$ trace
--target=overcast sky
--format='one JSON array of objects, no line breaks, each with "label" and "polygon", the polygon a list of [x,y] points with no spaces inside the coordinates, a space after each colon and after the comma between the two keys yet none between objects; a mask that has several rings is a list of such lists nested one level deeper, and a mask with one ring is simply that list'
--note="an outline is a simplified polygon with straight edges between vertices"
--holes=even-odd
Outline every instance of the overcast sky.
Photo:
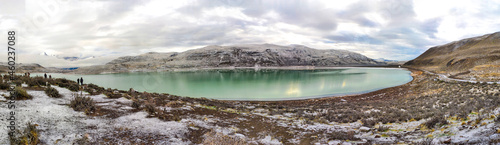
[{"label": "overcast sky", "polygon": [[[423,0],[410,1],[400,0],[365,0],[361,1],[349,0],[324,0],[299,1],[287,0],[276,1],[266,0],[208,0],[204,1],[144,0],[48,0],[42,1],[0,0],[0,29],[1,35],[0,45],[6,46],[7,30],[14,30],[18,32],[18,62],[31,62],[50,67],[67,67],[103,64],[119,56],[136,55],[148,52],[160,52],[183,51],[210,45],[253,44],[271,43],[281,45],[299,44],[319,49],[342,49],[357,52],[372,58],[383,58],[397,60],[409,60],[415,58],[430,47],[461,39],[500,31],[500,1]],[[72,61],[59,59],[63,57],[78,57],[82,60]],[[0,58],[6,61],[6,50]]]}]

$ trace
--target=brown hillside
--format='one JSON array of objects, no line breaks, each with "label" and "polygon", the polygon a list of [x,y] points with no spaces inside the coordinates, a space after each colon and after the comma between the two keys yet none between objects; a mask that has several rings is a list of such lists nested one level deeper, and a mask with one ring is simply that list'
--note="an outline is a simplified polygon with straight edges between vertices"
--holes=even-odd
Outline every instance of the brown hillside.
[{"label": "brown hillside", "polygon": [[472,79],[495,80],[500,80],[500,32],[495,33],[456,41],[444,45],[432,47],[415,59],[403,64],[406,66],[432,71],[439,73],[458,74],[457,76],[460,77]]}]

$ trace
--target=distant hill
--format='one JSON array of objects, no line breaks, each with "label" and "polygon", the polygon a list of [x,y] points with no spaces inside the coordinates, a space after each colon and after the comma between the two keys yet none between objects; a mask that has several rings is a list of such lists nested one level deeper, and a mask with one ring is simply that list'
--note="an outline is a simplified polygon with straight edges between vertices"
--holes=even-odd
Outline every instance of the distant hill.
[{"label": "distant hill", "polygon": [[392,60],[381,58],[377,58],[379,59],[374,59],[375,61],[385,63],[388,65],[402,65],[408,61],[404,61]]},{"label": "distant hill", "polygon": [[129,56],[121,57],[101,66],[82,67],[74,71],[78,73],[91,73],[114,72],[145,71],[166,70],[170,69],[193,68],[233,67],[271,67],[294,66],[362,66],[385,65],[385,63],[376,61],[358,53],[342,50],[323,50],[315,49],[300,45],[281,46],[270,44],[251,44],[247,45],[219,46],[208,46],[201,48],[178,53],[174,52],[170,53],[156,53],[152,52],[136,56]]},{"label": "distant hill", "polygon": [[419,68],[440,73],[445,73],[454,74],[458,77],[462,77],[472,79],[500,80],[500,32],[494,33],[476,37],[464,39],[443,45],[432,47],[418,57],[404,64],[405,66]]},{"label": "distant hill", "polygon": [[[24,73],[28,72],[33,73],[64,73],[69,72],[77,68],[62,68],[48,67],[44,67],[39,64],[35,63],[17,63],[16,66],[16,73]],[[7,73],[9,70],[9,65],[5,62],[0,62],[0,73]]]},{"label": "distant hill", "polygon": [[[34,72],[42,72],[47,70],[47,69],[38,64],[34,63],[19,63],[17,64],[16,65],[16,73]],[[9,65],[5,62],[0,62],[0,73],[5,73],[9,71]]]}]

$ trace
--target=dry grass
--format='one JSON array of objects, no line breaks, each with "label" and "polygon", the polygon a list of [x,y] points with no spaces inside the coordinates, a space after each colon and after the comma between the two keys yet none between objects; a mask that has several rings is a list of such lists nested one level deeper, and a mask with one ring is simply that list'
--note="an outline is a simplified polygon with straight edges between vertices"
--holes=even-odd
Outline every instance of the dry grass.
[{"label": "dry grass", "polygon": [[11,145],[36,145],[40,143],[39,136],[39,131],[40,130],[36,129],[37,124],[35,124],[27,123],[27,127],[25,128],[23,132],[22,132],[18,130],[17,129],[19,136],[9,136],[10,142]]},{"label": "dry grass", "polygon": [[479,76],[484,78],[495,77],[500,77],[500,73],[487,73],[483,74],[479,75]]},{"label": "dry grass", "polygon": [[496,65],[486,64],[484,65],[479,65],[474,67],[473,70],[478,71],[488,69],[500,69],[500,65]]},{"label": "dry grass", "polygon": [[439,88],[437,89],[430,89],[422,93],[423,96],[430,95],[438,94],[442,92],[443,90],[443,88]]},{"label": "dry grass", "polygon": [[16,94],[16,98],[14,99],[19,100],[24,100],[31,99],[34,97],[30,95],[22,88],[20,87],[15,87],[14,92]]}]

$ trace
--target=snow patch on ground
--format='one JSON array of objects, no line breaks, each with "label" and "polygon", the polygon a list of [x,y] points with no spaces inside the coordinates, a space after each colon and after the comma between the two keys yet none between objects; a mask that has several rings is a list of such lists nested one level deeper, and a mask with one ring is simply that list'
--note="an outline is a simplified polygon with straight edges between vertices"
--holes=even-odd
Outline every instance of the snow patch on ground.
[{"label": "snow patch on ground", "polygon": [[[154,144],[190,144],[190,141],[186,142],[182,140],[188,131],[187,127],[188,125],[186,121],[177,122],[175,121],[163,121],[156,118],[147,118],[147,113],[142,111],[125,115],[114,119],[107,118],[102,116],[98,117],[87,116],[82,112],[76,112],[71,107],[67,106],[73,97],[74,92],[64,88],[53,86],[63,96],[60,98],[52,98],[46,95],[44,91],[27,91],[27,93],[33,96],[33,100],[24,100],[15,102],[16,107],[15,112],[16,129],[24,129],[29,121],[38,125],[36,128],[40,130],[39,135],[40,140],[45,144],[73,144],[74,140],[80,139],[87,134],[90,138],[95,140],[105,136],[111,136],[115,134],[117,129],[121,129],[126,128],[130,129],[133,134],[138,136],[147,134],[152,136],[159,135],[164,137],[158,142]],[[97,95],[95,96],[89,96],[97,102],[97,105],[109,105],[109,107],[121,110],[131,109],[131,107],[126,105],[133,102],[125,98],[113,99],[109,99],[104,95]],[[0,106],[0,120],[1,118],[0,128],[7,128],[8,124],[6,119],[12,110],[7,108],[7,104]],[[0,133],[0,144],[9,144],[8,135],[5,130]],[[198,125],[204,127],[210,126],[202,121],[196,120],[190,120]],[[8,95],[8,91],[0,91],[0,94]],[[80,92],[87,96],[89,95],[86,92]]]},{"label": "snow patch on ground", "polygon": [[[38,125],[37,128],[40,129],[39,135],[41,140],[48,144],[54,144],[56,141],[61,144],[72,144],[73,140],[80,138],[84,131],[84,124],[82,124],[81,120],[86,117],[83,113],[74,111],[69,106],[63,105],[69,101],[63,99],[51,98],[42,91],[28,91],[26,92],[34,97],[32,100],[16,101],[15,104],[16,106],[15,113],[16,121],[15,119],[17,129],[24,129],[29,121]],[[2,120],[6,118],[11,109],[7,109],[7,106],[2,105],[0,111],[0,116]],[[0,144],[8,144],[8,137],[7,132],[3,131],[0,134]],[[7,121],[0,124],[0,128],[7,128]]]}]

